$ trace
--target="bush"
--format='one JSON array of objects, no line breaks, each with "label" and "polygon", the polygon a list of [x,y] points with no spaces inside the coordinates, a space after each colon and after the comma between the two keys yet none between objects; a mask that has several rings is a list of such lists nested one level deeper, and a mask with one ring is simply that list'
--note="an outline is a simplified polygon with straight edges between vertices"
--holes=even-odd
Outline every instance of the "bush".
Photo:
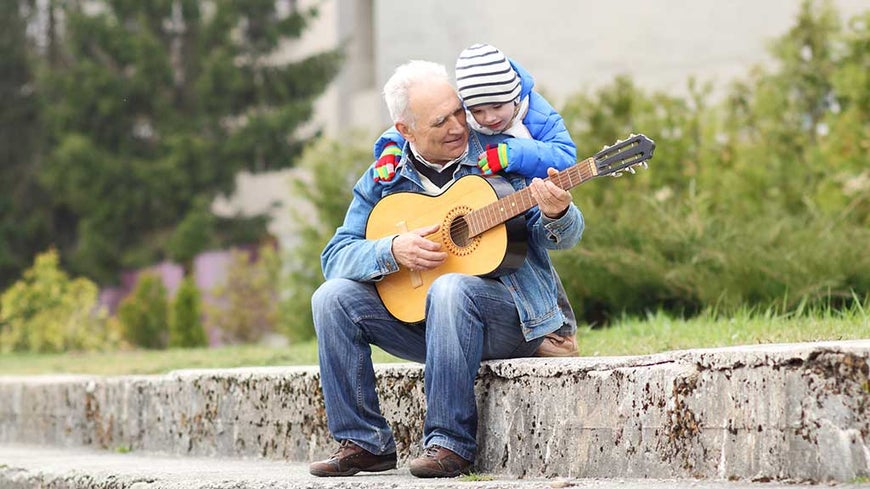
[{"label": "bush", "polygon": [[870,145],[870,107],[866,90],[870,11],[843,33],[829,3],[804,2],[795,27],[772,44],[775,70],[755,69],[747,80],[734,83],[721,103],[710,104],[710,87],[690,81],[686,99],[659,93],[646,94],[624,76],[592,95],[578,94],[561,111],[583,157],[632,132],[643,132],[658,143],[649,171],[617,180],[595,180],[572,191],[589,224],[582,243],[576,249],[552,254],[580,318],[600,325],[615,315],[663,310],[687,316],[706,308],[729,311],[742,305],[760,309],[818,303],[837,307],[870,296],[870,230],[870,173],[866,165],[866,150]]},{"label": "bush", "polygon": [[794,216],[771,210],[747,220],[742,216],[716,212],[710,199],[699,196],[679,202],[659,201],[644,195],[627,197],[626,206],[616,212],[590,205],[582,206],[589,228],[579,246],[552,255],[578,316],[591,323],[602,324],[625,313],[639,315],[660,309],[686,317],[708,308],[727,314],[747,305],[764,309],[776,305],[790,310],[802,304],[845,306],[866,295],[870,288],[870,256],[866,252],[870,230],[844,222],[835,222],[812,215]]},{"label": "bush", "polygon": [[123,337],[126,341],[135,346],[150,349],[161,349],[167,347],[168,337],[168,310],[167,291],[159,276],[146,272],[139,275],[134,291],[123,300],[119,306],[118,315],[121,324]]},{"label": "bush", "polygon": [[220,331],[222,341],[230,343],[244,343],[257,342],[265,335],[276,331],[278,319],[278,279],[281,267],[279,256],[272,245],[263,245],[254,260],[249,252],[233,249],[225,283],[215,288],[213,292],[215,304],[208,307],[209,324]]},{"label": "bush", "polygon": [[208,342],[201,318],[201,295],[192,276],[187,276],[182,281],[172,303],[169,320],[169,346],[185,348],[207,346]]},{"label": "bush", "polygon": [[24,276],[0,295],[0,349],[4,352],[17,351],[40,352],[59,352],[111,348],[117,346],[119,336],[109,325],[106,312],[97,306],[98,290],[94,283],[84,278],[71,279],[59,266],[59,259],[56,250],[50,250],[37,256],[32,267],[24,272]]}]

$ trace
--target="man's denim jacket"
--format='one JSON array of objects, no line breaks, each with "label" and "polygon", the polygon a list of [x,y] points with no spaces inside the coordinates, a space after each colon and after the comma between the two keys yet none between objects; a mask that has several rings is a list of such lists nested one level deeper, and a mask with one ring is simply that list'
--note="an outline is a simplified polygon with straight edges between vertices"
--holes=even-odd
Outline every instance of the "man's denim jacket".
[{"label": "man's denim jacket", "polygon": [[[558,330],[567,321],[557,302],[557,279],[548,254],[549,249],[569,249],[580,240],[584,227],[583,215],[572,202],[565,215],[556,220],[548,219],[535,206],[525,213],[528,236],[528,250],[525,262],[518,270],[498,278],[512,293],[518,310],[523,333],[528,341]],[[375,240],[365,240],[365,233],[368,216],[375,205],[383,196],[398,192],[423,192],[423,187],[416,171],[408,161],[409,148],[406,143],[396,176],[388,182],[374,180],[375,172],[372,165],[354,186],[352,200],[343,223],[322,252],[321,263],[326,279],[343,278],[367,282],[376,281],[399,269],[391,250],[394,235]],[[481,173],[476,163],[477,156],[490,144],[496,144],[506,137],[501,135],[487,136],[472,131],[469,135],[469,156],[457,166],[454,177]],[[516,191],[525,188],[531,180],[517,174],[504,174]]]}]

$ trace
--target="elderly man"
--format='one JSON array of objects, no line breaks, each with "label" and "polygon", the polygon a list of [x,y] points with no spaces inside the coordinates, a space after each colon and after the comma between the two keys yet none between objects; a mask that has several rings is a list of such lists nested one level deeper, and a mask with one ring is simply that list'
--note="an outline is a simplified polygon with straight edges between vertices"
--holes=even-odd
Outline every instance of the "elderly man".
[{"label": "elderly man", "polygon": [[517,271],[494,279],[450,272],[436,278],[426,293],[425,319],[417,324],[395,320],[382,303],[373,283],[403,268],[418,271],[432,270],[444,263],[448,256],[439,243],[425,237],[439,230],[437,224],[378,239],[366,239],[366,220],[377,202],[391,193],[412,191],[436,196],[461,176],[481,173],[475,161],[488,144],[496,144],[507,136],[487,136],[467,130],[465,110],[442,65],[423,61],[412,61],[399,67],[384,86],[385,100],[395,127],[407,141],[395,174],[383,179],[372,166],[356,183],[346,218],[322,253],[322,267],[327,280],[312,296],[313,319],[318,339],[319,362],[329,428],[341,447],[328,459],[310,464],[310,472],[317,476],[349,476],[361,471],[376,472],[396,468],[396,445],[389,426],[379,409],[370,347],[371,343],[396,356],[425,364],[426,414],[422,455],[410,462],[410,472],[417,477],[453,477],[469,471],[476,457],[477,410],[473,387],[481,360],[532,357],[545,335],[558,329],[567,321],[558,301],[559,284],[548,255],[548,250],[569,248],[579,242],[584,225],[580,210],[571,202],[571,195],[551,182],[506,174],[515,190],[528,188],[537,206],[525,212],[528,250],[525,260]]}]

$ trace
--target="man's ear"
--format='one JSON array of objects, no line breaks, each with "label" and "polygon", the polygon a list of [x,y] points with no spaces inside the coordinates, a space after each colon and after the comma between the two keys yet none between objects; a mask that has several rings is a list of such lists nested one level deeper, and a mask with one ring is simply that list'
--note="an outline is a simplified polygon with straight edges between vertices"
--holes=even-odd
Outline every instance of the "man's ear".
[{"label": "man's ear", "polygon": [[396,130],[400,133],[405,140],[411,142],[415,142],[415,138],[412,133],[411,133],[407,124],[398,121],[395,125]]}]

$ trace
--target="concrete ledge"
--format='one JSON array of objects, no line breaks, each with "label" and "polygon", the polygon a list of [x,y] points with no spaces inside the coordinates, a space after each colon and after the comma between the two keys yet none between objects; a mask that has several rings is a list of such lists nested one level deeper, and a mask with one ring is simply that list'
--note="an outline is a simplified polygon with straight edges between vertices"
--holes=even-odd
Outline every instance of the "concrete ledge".
[{"label": "concrete ledge", "polygon": [[[480,415],[478,471],[520,477],[691,478],[765,480],[849,481],[870,475],[870,340],[681,351],[643,357],[540,359],[488,362],[482,367],[477,384]],[[67,447],[84,446],[192,456],[257,457],[305,462],[326,455],[334,446],[328,435],[316,368],[261,368],[251,369],[179,371],[163,376],[113,377],[0,377],[0,443],[20,443]],[[393,425],[402,458],[417,454],[424,412],[421,366],[414,365],[378,366],[378,385],[382,409]]]}]

